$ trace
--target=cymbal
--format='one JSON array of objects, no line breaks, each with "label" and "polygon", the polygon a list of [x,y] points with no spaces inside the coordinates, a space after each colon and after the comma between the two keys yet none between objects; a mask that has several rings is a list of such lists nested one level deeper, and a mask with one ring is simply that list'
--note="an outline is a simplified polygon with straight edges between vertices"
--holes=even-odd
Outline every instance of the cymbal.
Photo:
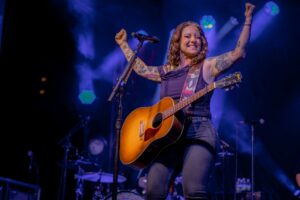
[{"label": "cymbal", "polygon": [[[113,174],[104,172],[87,172],[83,174],[76,174],[75,177],[76,179],[80,179],[93,182],[98,182],[98,181],[102,183],[113,183]],[[125,182],[127,180],[124,176],[118,175],[118,177],[117,182],[120,183]]]},{"label": "cymbal", "polygon": [[96,163],[91,162],[86,160],[79,159],[77,160],[70,160],[66,162],[68,163],[60,162],[59,161],[59,165],[62,167],[65,167],[71,169],[77,169],[79,166],[83,168],[88,167],[98,167],[100,166]]}]

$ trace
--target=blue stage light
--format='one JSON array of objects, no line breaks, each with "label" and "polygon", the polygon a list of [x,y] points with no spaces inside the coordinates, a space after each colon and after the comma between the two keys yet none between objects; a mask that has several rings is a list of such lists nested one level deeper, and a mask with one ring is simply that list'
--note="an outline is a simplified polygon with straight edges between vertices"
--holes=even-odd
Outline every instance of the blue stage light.
[{"label": "blue stage light", "polygon": [[201,25],[204,30],[208,30],[212,29],[215,25],[215,19],[210,15],[205,15],[201,18],[201,22],[200,20]]},{"label": "blue stage light", "polygon": [[265,12],[273,16],[277,15],[278,13],[279,15],[280,10],[278,5],[272,1],[270,1],[266,3],[264,7]]},{"label": "blue stage light", "polygon": [[79,95],[79,99],[82,104],[91,104],[95,101],[96,97],[95,93],[93,91],[89,90],[83,90]]}]

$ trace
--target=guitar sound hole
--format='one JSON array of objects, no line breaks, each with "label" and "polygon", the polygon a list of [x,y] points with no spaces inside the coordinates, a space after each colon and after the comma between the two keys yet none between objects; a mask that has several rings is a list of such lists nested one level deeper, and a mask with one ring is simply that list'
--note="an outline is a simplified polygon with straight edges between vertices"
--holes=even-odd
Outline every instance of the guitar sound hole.
[{"label": "guitar sound hole", "polygon": [[162,122],[162,113],[158,113],[155,117],[153,121],[152,126],[155,128],[159,127]]}]

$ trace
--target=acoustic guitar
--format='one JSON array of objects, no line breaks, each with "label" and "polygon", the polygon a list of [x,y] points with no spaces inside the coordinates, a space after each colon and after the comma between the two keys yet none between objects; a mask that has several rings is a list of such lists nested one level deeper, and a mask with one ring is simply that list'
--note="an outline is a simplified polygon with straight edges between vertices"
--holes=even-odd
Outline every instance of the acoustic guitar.
[{"label": "acoustic guitar", "polygon": [[144,167],[151,163],[156,156],[166,147],[176,142],[180,137],[184,128],[183,117],[179,113],[180,110],[217,88],[223,88],[227,90],[232,89],[237,83],[241,82],[242,76],[240,72],[236,72],[217,81],[211,83],[204,88],[196,92],[187,98],[177,103],[172,98],[168,97],[163,98],[157,103],[149,107],[141,107],[134,110],[127,116],[121,128],[120,143],[120,159],[123,164],[139,169]]}]

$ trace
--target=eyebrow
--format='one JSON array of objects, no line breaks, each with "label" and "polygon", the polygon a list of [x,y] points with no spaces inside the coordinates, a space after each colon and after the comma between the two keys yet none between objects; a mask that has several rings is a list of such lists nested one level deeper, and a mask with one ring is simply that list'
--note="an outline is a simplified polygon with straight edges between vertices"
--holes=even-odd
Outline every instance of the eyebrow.
[{"label": "eyebrow", "polygon": [[[194,35],[192,33],[188,32],[186,33],[181,34],[183,35]],[[197,36],[201,36],[201,33],[197,32],[196,34]]]}]

